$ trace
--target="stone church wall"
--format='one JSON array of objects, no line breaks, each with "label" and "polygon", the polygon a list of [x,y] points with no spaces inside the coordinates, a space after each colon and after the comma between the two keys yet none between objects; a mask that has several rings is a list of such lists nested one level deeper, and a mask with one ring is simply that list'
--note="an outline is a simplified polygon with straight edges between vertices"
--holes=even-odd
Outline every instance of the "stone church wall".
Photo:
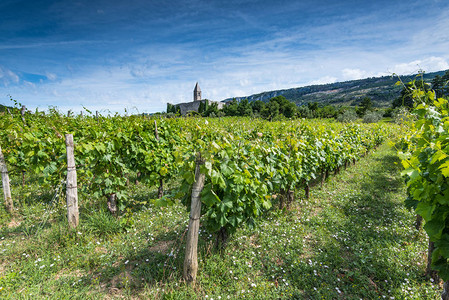
[{"label": "stone church wall", "polygon": [[[185,103],[176,104],[174,105],[180,108],[181,115],[185,115],[187,112],[192,111],[198,112],[200,104],[201,103],[207,101],[205,100],[199,100],[201,101],[196,101]],[[222,109],[224,104],[225,103],[208,100],[209,104],[216,103],[218,104],[218,109]]]}]

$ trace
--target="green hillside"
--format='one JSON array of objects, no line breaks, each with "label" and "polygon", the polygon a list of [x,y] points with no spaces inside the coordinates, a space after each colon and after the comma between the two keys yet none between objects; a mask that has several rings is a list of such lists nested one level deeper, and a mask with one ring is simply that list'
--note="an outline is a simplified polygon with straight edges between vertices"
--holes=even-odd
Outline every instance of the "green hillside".
[{"label": "green hillside", "polygon": [[[246,99],[250,101],[262,100],[266,102],[271,98],[281,95],[289,100],[294,102],[298,105],[303,105],[310,102],[316,102],[324,104],[344,105],[353,106],[358,105],[363,97],[367,96],[371,98],[376,107],[389,107],[394,99],[398,97],[402,88],[403,87],[394,85],[400,79],[396,76],[385,76],[383,77],[374,77],[363,79],[319,85],[314,85],[288,89],[263,92],[246,97],[236,97],[237,100]],[[429,82],[437,75],[443,76],[444,71],[429,73],[423,75],[425,81]],[[415,79],[417,75],[401,76],[401,81],[406,82]],[[225,102],[232,100],[233,98],[222,100]]]}]

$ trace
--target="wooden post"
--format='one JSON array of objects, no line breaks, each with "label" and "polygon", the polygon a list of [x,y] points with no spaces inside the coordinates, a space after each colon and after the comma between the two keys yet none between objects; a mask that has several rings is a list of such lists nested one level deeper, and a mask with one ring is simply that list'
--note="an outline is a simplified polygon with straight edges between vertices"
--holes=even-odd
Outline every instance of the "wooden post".
[{"label": "wooden post", "polygon": [[13,205],[10,188],[10,182],[7,168],[5,160],[0,145],[0,169],[1,173],[3,190],[6,209],[9,213],[12,213],[14,208]]},{"label": "wooden post", "polygon": [[195,283],[198,268],[197,249],[199,230],[201,211],[201,192],[204,186],[205,180],[205,174],[200,173],[200,168],[204,161],[201,157],[201,153],[198,153],[196,161],[195,176],[195,181],[192,186],[191,203],[191,209],[189,219],[189,224],[186,245],[186,251],[183,270],[183,278],[189,283]]},{"label": "wooden post", "polygon": [[306,199],[309,199],[310,197],[310,188],[309,183],[306,183],[305,190],[305,195]]},{"label": "wooden post", "polygon": [[423,219],[422,216],[418,215],[416,215],[415,227],[417,231],[418,229],[418,232],[421,228]]},{"label": "wooden post", "polygon": [[155,130],[155,134],[156,140],[160,141],[159,140],[159,138],[157,124],[156,120],[154,120]]},{"label": "wooden post", "polygon": [[287,193],[287,207],[290,207],[290,203],[291,205],[294,201],[294,190],[289,189]]},{"label": "wooden post", "polygon": [[441,299],[444,300],[449,300],[449,282],[447,281],[445,281],[443,285],[443,291],[441,295]]},{"label": "wooden post", "polygon": [[71,110],[68,110],[67,117],[70,117],[71,113]]},{"label": "wooden post", "polygon": [[159,181],[158,193],[158,197],[159,199],[163,197],[164,193],[163,183],[163,179],[161,177]]},{"label": "wooden post", "polygon": [[113,193],[108,196],[108,201],[107,203],[108,209],[112,215],[116,216],[117,214],[118,209],[117,208],[117,198],[115,193]]},{"label": "wooden post", "polygon": [[79,222],[78,198],[77,193],[77,178],[75,162],[74,153],[74,149],[73,134],[66,134],[65,137],[66,141],[67,159],[67,178],[66,187],[67,209],[68,223],[71,228],[74,228],[78,226]]},{"label": "wooden post", "polygon": [[24,105],[22,105],[20,112],[21,112],[21,116],[22,120],[24,123],[26,122],[24,117],[25,115],[26,110],[26,106]]},{"label": "wooden post", "polygon": [[435,248],[434,244],[429,237],[428,251],[428,255],[426,271],[426,277],[428,278],[432,278],[435,282],[439,282],[439,277],[437,271],[433,270],[431,267],[432,258],[432,254]]},{"label": "wooden post", "polygon": [[322,188],[326,179],[326,173],[327,172],[323,171],[321,173],[321,186]]},{"label": "wooden post", "polygon": [[[163,197],[164,192],[163,185],[163,180],[164,179],[160,178],[159,183],[158,193],[158,197],[159,199]],[[154,120],[155,130],[155,136],[157,141],[159,141],[158,129],[156,120]]]}]

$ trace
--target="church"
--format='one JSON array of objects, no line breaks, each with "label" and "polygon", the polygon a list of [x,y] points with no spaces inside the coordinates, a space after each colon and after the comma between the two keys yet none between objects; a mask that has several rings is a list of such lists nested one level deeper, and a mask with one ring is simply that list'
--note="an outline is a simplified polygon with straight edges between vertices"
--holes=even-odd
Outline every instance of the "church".
[{"label": "church", "polygon": [[176,111],[179,111],[181,115],[185,115],[189,112],[198,112],[201,102],[205,105],[213,103],[217,103],[218,109],[222,109],[222,108],[224,104],[223,102],[212,101],[207,99],[202,100],[202,93],[200,88],[198,82],[197,82],[194,88],[193,93],[193,101],[191,102],[175,104],[173,105],[176,109]]}]

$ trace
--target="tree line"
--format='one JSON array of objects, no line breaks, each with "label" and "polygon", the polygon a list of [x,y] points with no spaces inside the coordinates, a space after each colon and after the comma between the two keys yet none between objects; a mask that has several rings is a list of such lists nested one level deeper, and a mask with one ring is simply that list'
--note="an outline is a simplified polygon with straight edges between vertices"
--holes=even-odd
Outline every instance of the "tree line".
[{"label": "tree line", "polygon": [[[285,118],[289,119],[300,118],[307,118],[309,119],[318,118],[348,118],[349,114],[351,121],[364,116],[368,113],[374,111],[373,102],[370,97],[366,97],[362,98],[360,105],[354,108],[345,106],[337,107],[333,105],[324,105],[317,102],[311,102],[306,105],[299,106],[282,96],[276,96],[265,102],[260,100],[252,101],[245,99],[238,101],[234,99],[227,103],[222,109],[218,109],[217,103],[211,103],[207,100],[202,102],[199,107],[198,112],[189,112],[188,115],[200,115],[204,117],[238,116],[247,117],[256,117],[268,120],[277,120]],[[180,111],[179,106],[167,103],[167,114],[170,116],[180,115]]]}]

